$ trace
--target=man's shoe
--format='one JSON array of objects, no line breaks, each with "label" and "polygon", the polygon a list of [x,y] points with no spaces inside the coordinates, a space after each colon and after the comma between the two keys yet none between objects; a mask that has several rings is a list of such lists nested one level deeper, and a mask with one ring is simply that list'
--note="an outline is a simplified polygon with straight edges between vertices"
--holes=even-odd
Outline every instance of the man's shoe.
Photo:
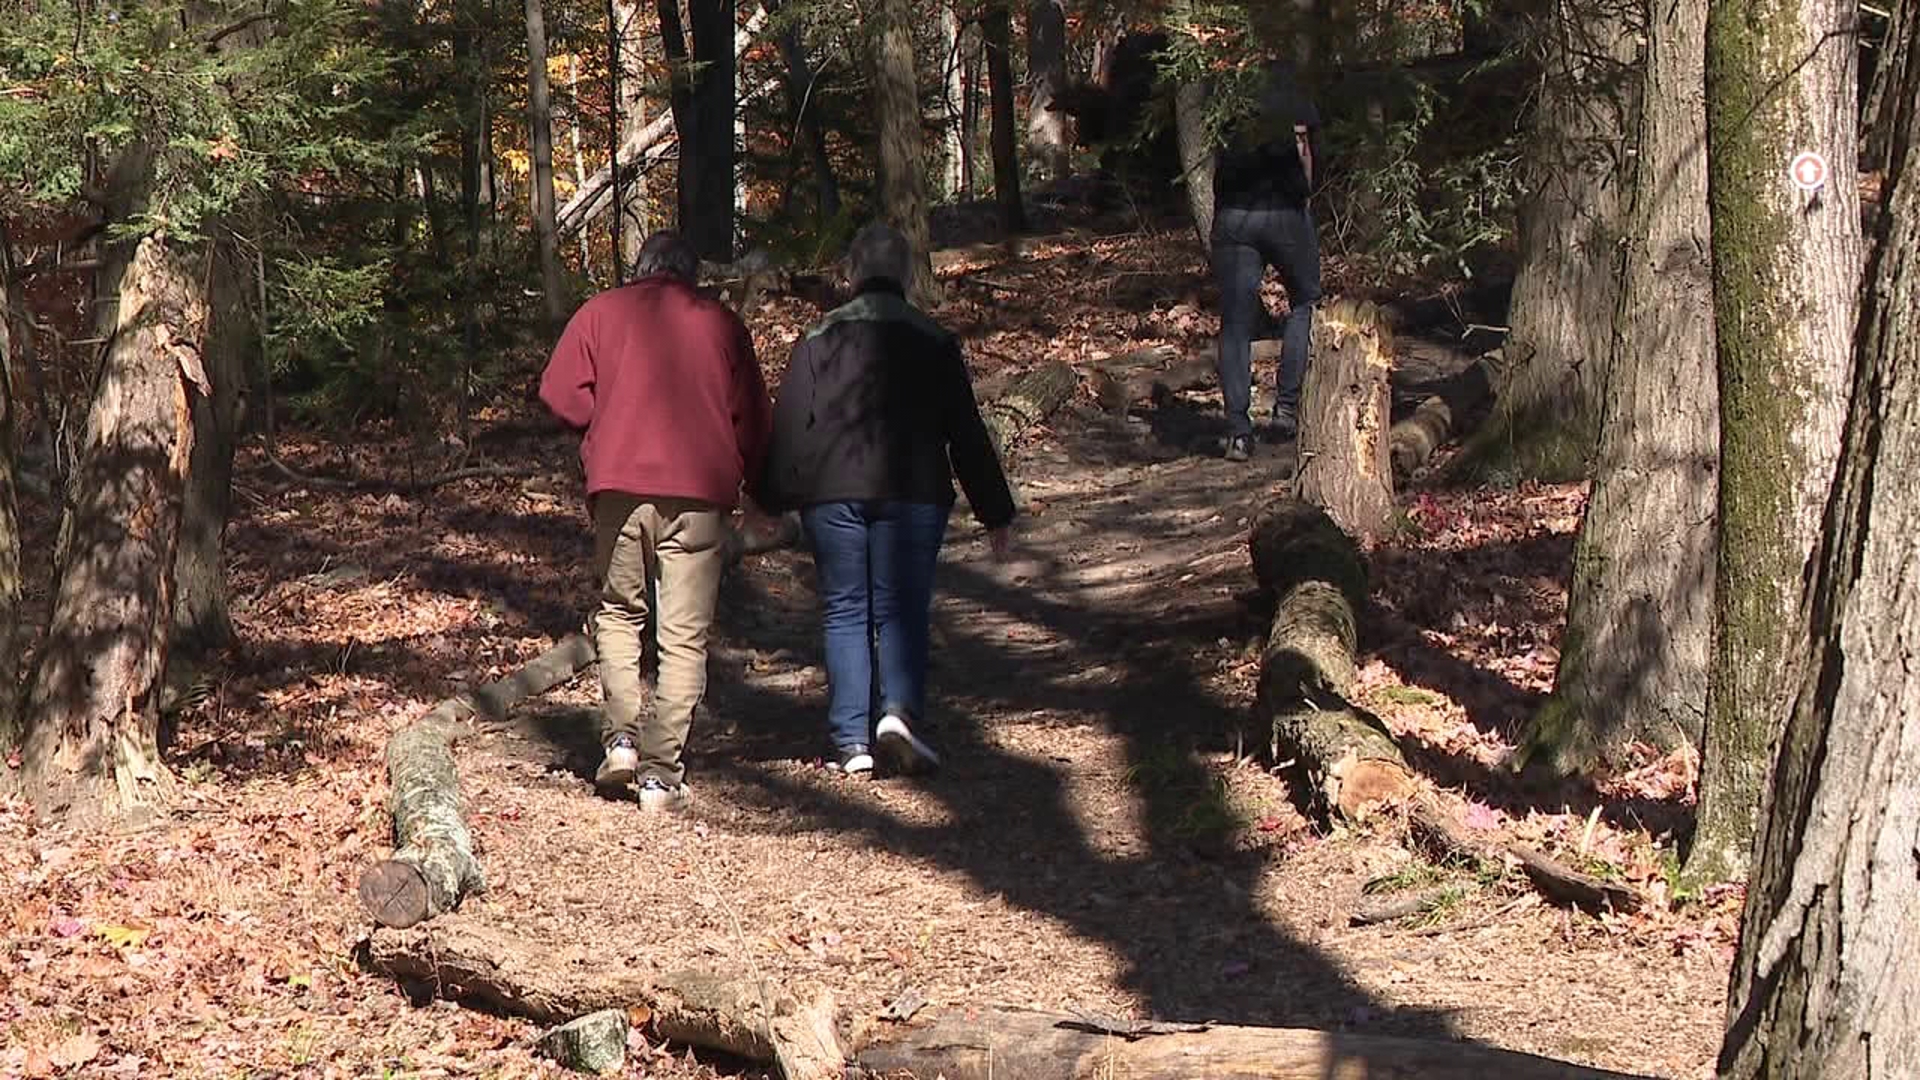
[{"label": "man's shoe", "polygon": [[633,740],[627,735],[617,735],[607,744],[604,757],[594,776],[595,786],[603,788],[621,788],[633,782],[638,771],[639,757]]},{"label": "man's shoe", "polygon": [[863,744],[854,744],[840,748],[836,759],[829,767],[834,770],[853,776],[871,774],[875,763],[869,747]]},{"label": "man's shoe", "polygon": [[649,776],[642,782],[639,792],[639,806],[645,812],[667,812],[682,809],[690,799],[690,788],[685,783],[669,786],[658,778]]},{"label": "man's shoe", "polygon": [[1250,460],[1252,447],[1252,438],[1247,435],[1234,435],[1227,438],[1224,448],[1224,456],[1227,461],[1234,462],[1246,462]]},{"label": "man's shoe", "polygon": [[933,748],[914,734],[904,719],[897,714],[889,713],[881,719],[875,730],[878,747],[887,757],[892,768],[903,774],[931,771],[938,768],[940,761],[939,756]]},{"label": "man's shoe", "polygon": [[1269,436],[1276,442],[1282,442],[1295,438],[1298,432],[1298,419],[1295,407],[1281,405],[1275,405],[1268,427]]}]

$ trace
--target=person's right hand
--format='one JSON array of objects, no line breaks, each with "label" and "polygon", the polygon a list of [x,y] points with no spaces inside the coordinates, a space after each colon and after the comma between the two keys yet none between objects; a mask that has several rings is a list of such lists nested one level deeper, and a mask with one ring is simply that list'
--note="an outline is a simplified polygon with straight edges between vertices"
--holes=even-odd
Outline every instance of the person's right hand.
[{"label": "person's right hand", "polygon": [[998,528],[989,530],[987,535],[990,552],[994,560],[998,562],[1005,562],[1010,557],[1012,549],[1012,539],[1010,529],[1007,525]]}]

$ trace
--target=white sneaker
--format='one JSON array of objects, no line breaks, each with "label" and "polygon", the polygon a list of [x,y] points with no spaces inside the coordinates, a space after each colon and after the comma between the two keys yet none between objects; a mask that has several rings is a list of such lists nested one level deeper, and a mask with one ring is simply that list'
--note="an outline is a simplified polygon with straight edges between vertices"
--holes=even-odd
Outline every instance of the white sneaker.
[{"label": "white sneaker", "polygon": [[649,777],[640,785],[638,802],[641,809],[647,812],[662,812],[675,811],[683,808],[691,798],[690,788],[684,782],[670,787],[656,777]]},{"label": "white sneaker", "polygon": [[633,782],[638,772],[639,758],[636,747],[630,737],[621,735],[615,737],[606,747],[604,757],[594,776],[594,782],[597,787],[611,789],[621,788]]},{"label": "white sneaker", "polygon": [[939,767],[940,757],[933,748],[914,734],[903,717],[889,712],[875,727],[875,735],[878,748],[884,753],[895,770],[904,773],[931,771]]}]

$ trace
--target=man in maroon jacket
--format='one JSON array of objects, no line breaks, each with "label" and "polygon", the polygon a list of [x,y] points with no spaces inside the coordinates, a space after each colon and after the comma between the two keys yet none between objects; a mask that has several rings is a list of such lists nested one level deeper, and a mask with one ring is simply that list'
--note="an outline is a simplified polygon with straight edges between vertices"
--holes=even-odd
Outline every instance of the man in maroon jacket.
[{"label": "man in maroon jacket", "polygon": [[[693,716],[706,688],[706,648],[730,533],[729,515],[739,500],[743,477],[758,475],[770,435],[771,406],[748,332],[737,315],[694,289],[697,258],[680,236],[664,231],[647,239],[639,256],[639,280],[591,298],[570,320],[541,379],[540,397],[563,422],[585,430],[581,450],[595,535],[595,573],[602,597],[592,622],[604,694],[604,757],[594,781],[605,790],[640,780],[639,803],[646,810],[676,809],[687,797],[682,754]],[[642,718],[642,663],[649,630],[655,645],[658,673],[651,718]]]}]

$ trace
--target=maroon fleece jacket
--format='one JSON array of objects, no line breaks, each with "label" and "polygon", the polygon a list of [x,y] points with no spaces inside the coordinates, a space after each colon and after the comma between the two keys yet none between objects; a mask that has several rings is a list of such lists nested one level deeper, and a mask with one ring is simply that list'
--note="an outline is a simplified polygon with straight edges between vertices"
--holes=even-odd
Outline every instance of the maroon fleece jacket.
[{"label": "maroon fleece jacket", "polygon": [[540,397],[563,422],[585,431],[580,451],[589,494],[610,490],[633,495],[690,498],[732,508],[737,503],[743,478],[759,473],[770,435],[771,404],[747,329],[732,311],[675,278],[657,274],[594,296],[575,313],[562,335],[541,378]]}]

